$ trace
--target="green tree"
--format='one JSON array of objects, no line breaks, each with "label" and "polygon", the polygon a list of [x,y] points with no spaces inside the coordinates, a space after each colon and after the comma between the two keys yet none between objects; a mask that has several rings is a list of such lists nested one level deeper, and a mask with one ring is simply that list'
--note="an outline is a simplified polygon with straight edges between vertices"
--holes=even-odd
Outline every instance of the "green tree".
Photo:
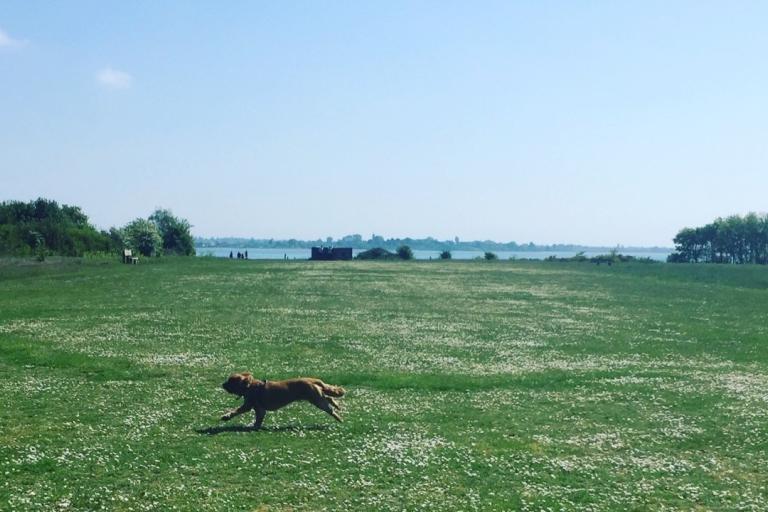
[{"label": "green tree", "polygon": [[491,261],[496,260],[498,260],[498,257],[495,253],[491,252],[485,252],[484,255],[485,260]]},{"label": "green tree", "polygon": [[413,252],[408,245],[401,245],[397,250],[397,255],[403,260],[412,260],[414,257]]},{"label": "green tree", "polygon": [[760,218],[754,213],[749,213],[743,218],[742,225],[742,235],[744,239],[744,251],[746,263],[758,263],[761,247],[761,242],[759,237],[760,229]]},{"label": "green tree", "polygon": [[[60,205],[55,201],[39,198],[28,203],[17,201],[0,202],[0,254],[26,255],[39,254],[41,250],[48,254],[58,254],[66,256],[80,256],[87,252],[106,251],[110,243],[106,233],[100,232],[90,224],[87,217],[77,206]],[[35,237],[29,234],[35,232]]]},{"label": "green tree", "polygon": [[122,229],[123,235],[123,239],[128,247],[132,250],[138,251],[141,255],[146,256],[158,255],[162,254],[162,239],[156,224],[146,219],[138,218],[128,224]]},{"label": "green tree", "polygon": [[162,246],[164,254],[191,255],[195,254],[194,242],[190,232],[191,224],[185,219],[181,219],[174,216],[170,210],[166,209],[158,209],[150,215],[149,220],[155,224],[160,234],[162,241]]},{"label": "green tree", "polygon": [[109,252],[115,252],[122,256],[122,252],[126,245],[124,238],[124,232],[121,230],[114,227],[111,227],[107,235],[109,239]]},{"label": "green tree", "polygon": [[445,250],[441,252],[439,258],[445,260],[452,259],[452,255],[450,251],[449,250]]},{"label": "green tree", "polygon": [[764,264],[768,263],[768,215],[759,215],[752,212],[743,217],[735,215],[724,218],[718,218],[713,222],[704,226],[695,228],[685,228],[678,232],[674,239],[676,251],[667,258],[669,262],[705,262],[746,264],[751,263]]}]

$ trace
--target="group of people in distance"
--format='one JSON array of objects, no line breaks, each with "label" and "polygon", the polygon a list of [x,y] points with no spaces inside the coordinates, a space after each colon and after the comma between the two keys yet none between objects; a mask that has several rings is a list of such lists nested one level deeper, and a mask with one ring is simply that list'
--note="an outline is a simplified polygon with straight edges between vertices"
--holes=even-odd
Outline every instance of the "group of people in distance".
[{"label": "group of people in distance", "polygon": [[[237,259],[248,259],[248,252],[246,251],[243,253],[242,253],[238,251],[236,254],[237,255]],[[230,259],[234,259],[234,255],[232,251],[230,251],[229,257]]]}]

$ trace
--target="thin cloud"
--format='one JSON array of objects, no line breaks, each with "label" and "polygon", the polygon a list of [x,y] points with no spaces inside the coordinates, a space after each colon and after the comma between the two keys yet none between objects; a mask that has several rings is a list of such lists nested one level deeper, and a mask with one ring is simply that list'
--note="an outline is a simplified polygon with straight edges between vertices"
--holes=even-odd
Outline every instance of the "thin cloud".
[{"label": "thin cloud", "polygon": [[96,75],[96,79],[99,84],[109,88],[120,89],[125,89],[131,87],[134,78],[129,73],[111,68],[107,67],[100,70]]},{"label": "thin cloud", "polygon": [[26,41],[13,38],[11,36],[1,29],[0,30],[0,48],[10,48],[19,47],[25,45]]}]

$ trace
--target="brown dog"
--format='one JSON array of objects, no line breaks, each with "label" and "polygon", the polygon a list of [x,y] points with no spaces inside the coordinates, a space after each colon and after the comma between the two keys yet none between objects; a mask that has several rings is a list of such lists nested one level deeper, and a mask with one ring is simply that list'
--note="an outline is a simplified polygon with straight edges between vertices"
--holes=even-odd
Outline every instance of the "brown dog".
[{"label": "brown dog", "polygon": [[276,410],[295,401],[306,400],[329,414],[341,423],[342,419],[333,409],[340,410],[340,405],[331,397],[341,397],[346,393],[342,387],[329,385],[318,379],[310,378],[303,378],[278,381],[261,381],[253,378],[250,372],[232,374],[222,385],[223,389],[230,393],[244,397],[245,401],[241,406],[223,415],[220,420],[226,421],[238,415],[253,409],[255,413],[254,427],[260,429],[267,411]]}]

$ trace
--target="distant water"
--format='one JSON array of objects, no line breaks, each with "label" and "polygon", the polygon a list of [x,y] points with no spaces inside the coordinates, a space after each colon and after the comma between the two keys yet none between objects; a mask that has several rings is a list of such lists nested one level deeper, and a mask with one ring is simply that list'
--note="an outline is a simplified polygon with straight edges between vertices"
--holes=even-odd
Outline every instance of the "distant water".
[{"label": "distant water", "polygon": [[[260,259],[273,260],[288,259],[305,260],[310,258],[311,249],[284,249],[236,248],[224,248],[196,247],[197,256],[229,257],[231,251],[236,258],[237,253],[248,251],[248,259]],[[559,257],[572,257],[579,251],[492,251],[501,259],[544,259],[553,255]],[[655,251],[653,252],[622,252],[622,254],[634,256],[640,258],[649,258],[660,261],[665,261],[670,251]],[[484,257],[484,251],[465,251],[457,250],[451,251],[453,259],[462,260],[468,260]],[[420,260],[439,259],[440,251],[414,250],[414,257]],[[601,251],[594,252],[586,251],[585,256],[590,257],[606,253]],[[353,249],[353,255],[360,253],[362,249]]]}]

